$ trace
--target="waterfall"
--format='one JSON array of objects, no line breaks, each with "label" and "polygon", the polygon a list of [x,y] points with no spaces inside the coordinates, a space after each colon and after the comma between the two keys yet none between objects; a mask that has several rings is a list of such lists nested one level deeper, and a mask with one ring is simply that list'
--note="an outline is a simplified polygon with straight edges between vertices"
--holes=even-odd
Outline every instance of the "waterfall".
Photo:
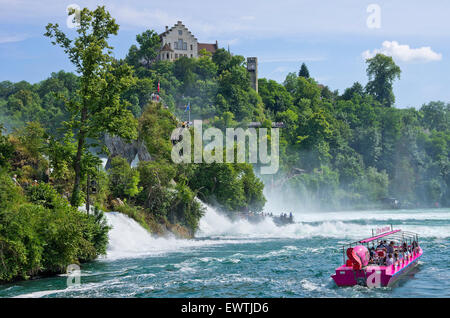
[{"label": "waterfall", "polygon": [[[109,233],[109,243],[107,253],[107,260],[122,258],[130,258],[161,255],[174,252],[185,252],[190,249],[201,248],[213,245],[236,244],[243,244],[257,240],[285,238],[300,239],[319,237],[354,239],[360,238],[368,235],[373,227],[381,221],[390,220],[401,224],[410,219],[412,211],[375,211],[371,213],[358,211],[299,214],[295,215],[296,223],[278,227],[270,218],[266,218],[262,222],[254,224],[244,220],[232,221],[227,217],[217,211],[212,207],[205,205],[206,212],[200,221],[195,240],[179,239],[172,235],[167,237],[155,237],[134,220],[123,214],[116,212],[105,213],[108,223],[113,227]],[[432,228],[420,225],[413,225],[403,226],[399,225],[402,229],[420,233],[425,237],[448,237],[448,228],[444,226],[436,226]],[[413,217],[428,219],[448,219],[448,211],[437,211],[433,214],[429,212],[425,213],[417,211]]]}]

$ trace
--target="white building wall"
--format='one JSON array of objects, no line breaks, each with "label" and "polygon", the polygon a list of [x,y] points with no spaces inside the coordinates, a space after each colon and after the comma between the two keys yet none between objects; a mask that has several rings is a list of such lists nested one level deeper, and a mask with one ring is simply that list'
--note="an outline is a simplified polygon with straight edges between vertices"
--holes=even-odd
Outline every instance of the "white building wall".
[{"label": "white building wall", "polygon": [[[171,52],[172,58],[169,60],[174,60],[182,56],[190,57],[198,57],[198,41],[186,27],[179,21],[176,25],[169,30],[162,38],[162,47],[167,43],[174,52]],[[185,46],[179,47],[180,41],[181,39],[181,43],[185,43]]]}]

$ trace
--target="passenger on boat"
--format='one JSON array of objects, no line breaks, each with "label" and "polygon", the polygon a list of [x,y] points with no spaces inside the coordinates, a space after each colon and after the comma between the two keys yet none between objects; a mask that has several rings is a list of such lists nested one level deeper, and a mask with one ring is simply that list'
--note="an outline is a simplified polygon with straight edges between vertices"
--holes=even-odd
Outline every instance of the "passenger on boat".
[{"label": "passenger on boat", "polygon": [[386,266],[389,266],[393,264],[394,262],[392,254],[389,254],[386,260]]},{"label": "passenger on boat", "polygon": [[375,254],[375,249],[373,246],[369,248],[369,255],[371,260],[372,260]]},{"label": "passenger on boat", "polygon": [[404,254],[407,250],[407,245],[405,241],[402,246],[402,251]]},{"label": "passenger on boat", "polygon": [[387,253],[389,254],[393,254],[394,252],[394,243],[392,240],[389,245],[387,247]]},{"label": "passenger on boat", "polygon": [[412,250],[415,252],[417,252],[418,248],[418,244],[417,241],[414,240],[412,243]]},{"label": "passenger on boat", "polygon": [[404,254],[406,259],[408,259],[409,255],[410,255],[410,251],[408,249]]}]

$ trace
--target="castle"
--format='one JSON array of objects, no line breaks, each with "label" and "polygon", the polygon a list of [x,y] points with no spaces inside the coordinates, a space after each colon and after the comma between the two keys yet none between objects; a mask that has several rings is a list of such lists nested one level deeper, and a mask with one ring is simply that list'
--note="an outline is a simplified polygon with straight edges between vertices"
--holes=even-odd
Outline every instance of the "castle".
[{"label": "castle", "polygon": [[165,32],[161,33],[159,36],[161,40],[161,49],[158,56],[158,60],[166,60],[173,61],[181,57],[198,58],[200,50],[204,49],[213,54],[218,48],[218,42],[212,43],[199,43],[197,39],[180,20],[174,26],[170,28],[167,25]]},{"label": "castle", "polygon": [[[166,25],[164,33],[159,34],[161,41],[161,48],[157,57],[158,60],[164,60],[173,61],[181,57],[196,58],[199,56],[201,50],[204,49],[212,54],[214,54],[218,48],[218,42],[212,43],[199,43],[197,39],[181,21],[178,21],[174,26],[170,28]],[[247,60],[247,69],[250,74],[251,84],[254,89],[258,92],[258,65],[256,57],[249,57]]]}]

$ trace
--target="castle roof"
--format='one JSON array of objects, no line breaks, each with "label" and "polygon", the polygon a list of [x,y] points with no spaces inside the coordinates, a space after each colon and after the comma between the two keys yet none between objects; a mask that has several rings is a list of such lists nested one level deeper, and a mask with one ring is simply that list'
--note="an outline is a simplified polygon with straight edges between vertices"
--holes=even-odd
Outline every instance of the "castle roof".
[{"label": "castle roof", "polygon": [[218,44],[216,40],[216,43],[198,43],[198,51],[202,50],[200,49],[205,49],[210,52],[214,54],[218,48]]},{"label": "castle roof", "polygon": [[180,26],[186,29],[189,34],[197,40],[193,34],[190,31],[182,22],[183,21],[177,21],[177,23],[173,26],[170,28],[169,29],[167,25],[166,27],[166,31],[160,34],[159,35],[159,36],[161,39],[167,35],[169,33],[175,28],[179,26]]},{"label": "castle roof", "polygon": [[167,43],[162,47],[161,52],[165,51],[174,52],[168,44]]}]

